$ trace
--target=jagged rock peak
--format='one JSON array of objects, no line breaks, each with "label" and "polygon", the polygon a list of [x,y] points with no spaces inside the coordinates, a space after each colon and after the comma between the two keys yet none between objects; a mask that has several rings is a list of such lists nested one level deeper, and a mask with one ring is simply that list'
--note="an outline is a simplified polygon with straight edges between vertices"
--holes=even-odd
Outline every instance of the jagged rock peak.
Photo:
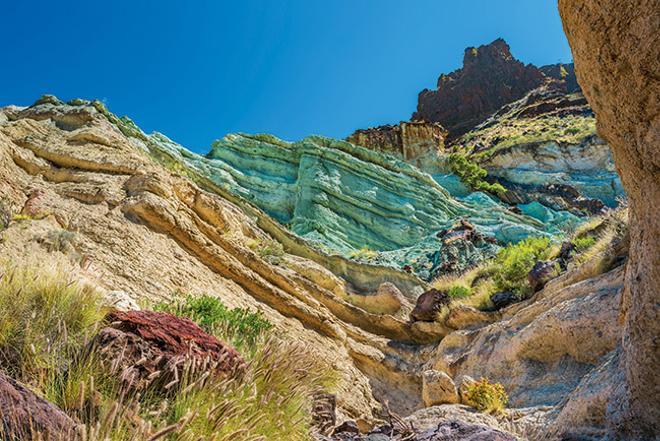
[{"label": "jagged rock peak", "polygon": [[500,38],[489,44],[476,47],[469,47],[465,50],[462,68],[448,74],[441,74],[438,79],[436,91],[426,89],[419,93],[417,111],[412,115],[412,120],[422,120],[440,123],[448,129],[450,139],[454,139],[472,128],[503,106],[521,98],[530,91],[549,81],[555,81],[565,84],[568,91],[573,91],[577,89],[572,65],[552,65],[539,68],[531,64],[525,64],[518,60],[511,54],[509,45]]}]

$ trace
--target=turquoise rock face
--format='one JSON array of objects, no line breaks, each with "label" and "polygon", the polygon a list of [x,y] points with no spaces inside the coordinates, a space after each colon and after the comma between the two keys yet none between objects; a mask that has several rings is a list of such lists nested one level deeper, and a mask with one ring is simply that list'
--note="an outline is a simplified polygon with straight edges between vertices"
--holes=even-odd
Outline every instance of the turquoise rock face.
[{"label": "turquoise rock face", "polygon": [[[156,133],[151,138],[186,164],[209,178],[216,184],[249,201],[307,241],[326,252],[367,259],[372,263],[402,267],[411,264],[428,269],[434,266],[432,254],[443,246],[433,235],[440,230],[451,228],[461,218],[474,224],[480,232],[494,237],[501,243],[516,242],[529,236],[553,235],[561,233],[566,224],[564,216],[540,216],[515,214],[486,194],[469,192],[454,176],[432,177],[409,164],[392,157],[342,141],[316,136],[309,137],[297,142],[286,142],[270,135],[231,134],[215,142],[207,156],[196,155]],[[470,251],[476,260],[480,253],[492,254],[493,246],[489,245]],[[453,196],[435,180],[449,183],[460,199]],[[358,250],[367,249],[380,252],[364,257]]]}]

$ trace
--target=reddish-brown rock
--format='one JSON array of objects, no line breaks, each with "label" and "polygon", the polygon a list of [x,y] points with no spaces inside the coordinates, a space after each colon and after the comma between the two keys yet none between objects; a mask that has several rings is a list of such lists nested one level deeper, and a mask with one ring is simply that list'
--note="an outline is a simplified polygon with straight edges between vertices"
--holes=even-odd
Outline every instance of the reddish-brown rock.
[{"label": "reddish-brown rock", "polygon": [[466,48],[464,56],[463,67],[447,75],[443,74],[439,77],[436,90],[425,89],[419,94],[417,110],[411,119],[438,122],[448,129],[451,139],[466,132],[504,105],[521,98],[528,92],[542,84],[547,79],[540,70],[532,65],[525,65],[512,56],[508,45],[503,39],[497,39],[491,43],[477,48]]},{"label": "reddish-brown rock", "polygon": [[629,199],[630,219],[630,256],[626,269],[621,315],[624,325],[621,346],[623,351],[622,364],[626,381],[609,400],[607,419],[614,439],[639,440],[655,439],[660,432],[660,378],[657,374],[660,357],[660,231],[660,128],[660,0],[559,0],[559,10],[574,57],[577,78],[597,117],[597,131],[611,146],[616,166]]},{"label": "reddish-brown rock", "polygon": [[40,439],[46,441],[76,440],[76,425],[74,421],[56,406],[40,397],[14,380],[0,373],[0,439]]},{"label": "reddish-brown rock", "polygon": [[432,288],[420,295],[412,312],[411,313],[411,319],[414,321],[435,321],[438,313],[442,308],[450,303],[450,298],[446,293],[441,292],[434,288]]},{"label": "reddish-brown rock", "polygon": [[95,339],[94,343],[107,360],[113,363],[114,368],[122,373],[122,379],[134,388],[139,389],[149,382],[156,379],[164,384],[177,377],[173,370],[179,369],[187,362],[195,361],[208,363],[216,373],[230,374],[245,367],[245,362],[239,353],[229,345],[208,334],[192,321],[188,319],[161,312],[145,311],[114,311],[109,316],[112,325],[101,330]]}]

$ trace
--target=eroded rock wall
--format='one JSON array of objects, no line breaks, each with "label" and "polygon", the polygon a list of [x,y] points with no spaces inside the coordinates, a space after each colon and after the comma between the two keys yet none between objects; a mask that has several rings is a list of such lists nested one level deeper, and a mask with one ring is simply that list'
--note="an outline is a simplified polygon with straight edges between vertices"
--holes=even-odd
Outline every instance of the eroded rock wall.
[{"label": "eroded rock wall", "polygon": [[658,213],[660,197],[660,2],[656,0],[559,0],[559,8],[565,30],[573,53],[578,81],[596,114],[599,134],[611,145],[616,166],[630,202],[630,223],[631,239],[630,260],[626,269],[625,284],[621,306],[621,318],[623,322],[622,361],[626,382],[609,399],[608,419],[613,439],[647,440],[656,438],[660,432],[660,381],[656,371],[660,361],[658,337],[660,333],[660,220]]}]

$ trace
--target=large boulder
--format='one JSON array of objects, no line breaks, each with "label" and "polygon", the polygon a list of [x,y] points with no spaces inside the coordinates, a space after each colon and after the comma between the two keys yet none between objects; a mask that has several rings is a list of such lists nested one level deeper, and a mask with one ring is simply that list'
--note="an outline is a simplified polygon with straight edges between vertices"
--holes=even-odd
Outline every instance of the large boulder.
[{"label": "large boulder", "polygon": [[656,210],[660,203],[660,46],[660,0],[559,0],[559,9],[574,58],[577,79],[596,115],[598,133],[611,145],[616,166],[629,199],[630,219],[630,259],[627,265],[622,303],[621,318],[624,324],[622,341],[625,384],[609,402],[608,417],[612,438],[632,440],[653,439],[660,433],[660,408],[657,404],[660,396],[660,378],[657,374],[660,356],[657,337],[660,333],[660,220]]},{"label": "large boulder", "polygon": [[454,383],[450,376],[445,372],[434,370],[428,370],[422,373],[422,398],[424,403],[427,407],[442,404],[454,404],[459,402],[458,392]]},{"label": "large boulder", "polygon": [[77,439],[76,423],[58,407],[40,397],[11,378],[0,373],[0,438],[12,440],[29,439],[39,439],[45,441],[51,441],[73,440]]},{"label": "large boulder", "polygon": [[121,374],[122,380],[133,389],[140,389],[157,380],[162,386],[179,377],[181,369],[189,367],[194,361],[200,369],[208,369],[218,374],[231,375],[245,368],[245,362],[239,353],[229,345],[208,334],[191,320],[162,312],[146,311],[114,311],[109,316],[110,326],[101,330],[93,341],[93,345],[114,370]]},{"label": "large boulder", "polygon": [[560,275],[561,269],[561,265],[559,260],[553,260],[549,261],[538,261],[529,272],[527,278],[533,293],[542,289],[546,283]]}]

